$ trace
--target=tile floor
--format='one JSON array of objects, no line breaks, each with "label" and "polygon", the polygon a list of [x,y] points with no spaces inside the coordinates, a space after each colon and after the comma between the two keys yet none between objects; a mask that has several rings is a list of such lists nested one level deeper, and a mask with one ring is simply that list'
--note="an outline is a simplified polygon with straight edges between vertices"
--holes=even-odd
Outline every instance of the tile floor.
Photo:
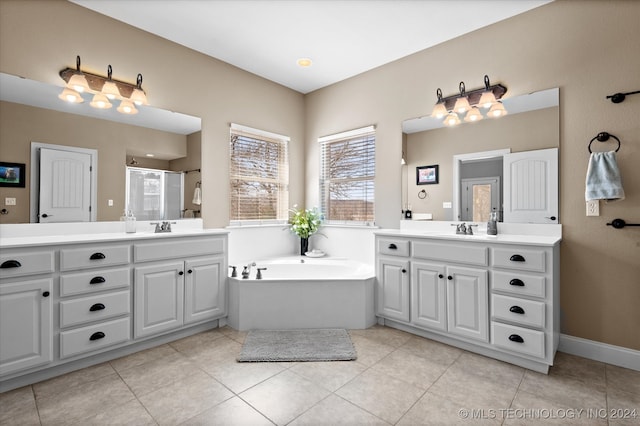
[{"label": "tile floor", "polygon": [[[524,424],[640,424],[640,372],[560,353],[548,376],[385,327],[378,326],[350,332],[358,353],[357,362],[270,363],[236,363],[245,334],[227,327],[206,332],[0,395],[0,425],[329,425]],[[614,419],[609,416],[624,417],[635,410],[639,418]]]}]

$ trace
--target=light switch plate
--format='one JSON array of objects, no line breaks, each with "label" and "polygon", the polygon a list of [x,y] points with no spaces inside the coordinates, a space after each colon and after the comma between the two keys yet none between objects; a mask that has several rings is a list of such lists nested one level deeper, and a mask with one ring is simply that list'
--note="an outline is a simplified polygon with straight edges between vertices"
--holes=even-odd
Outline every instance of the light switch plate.
[{"label": "light switch plate", "polygon": [[108,202],[108,206],[111,207],[115,204],[114,203],[112,199],[109,199]]},{"label": "light switch plate", "polygon": [[586,202],[586,216],[599,216],[599,201],[597,200],[591,200]]},{"label": "light switch plate", "polygon": [[450,202],[443,202],[443,208],[452,208],[452,203]]},{"label": "light switch plate", "polygon": [[16,198],[5,197],[5,205],[9,206],[10,205],[16,205]]}]

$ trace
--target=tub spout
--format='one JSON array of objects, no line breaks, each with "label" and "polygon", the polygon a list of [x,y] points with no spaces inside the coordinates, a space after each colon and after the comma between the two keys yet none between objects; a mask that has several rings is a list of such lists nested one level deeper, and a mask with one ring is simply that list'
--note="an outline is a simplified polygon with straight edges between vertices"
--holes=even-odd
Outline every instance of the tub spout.
[{"label": "tub spout", "polygon": [[251,267],[253,266],[257,266],[255,262],[252,262],[247,265],[243,267],[242,276],[243,279],[248,279],[251,271]]}]

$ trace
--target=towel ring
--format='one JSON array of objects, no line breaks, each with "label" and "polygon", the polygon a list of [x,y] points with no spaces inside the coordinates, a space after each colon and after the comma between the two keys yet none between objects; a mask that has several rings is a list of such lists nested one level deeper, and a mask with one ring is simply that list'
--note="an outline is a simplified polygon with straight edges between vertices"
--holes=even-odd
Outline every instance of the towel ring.
[{"label": "towel ring", "polygon": [[615,139],[618,143],[618,146],[615,152],[618,152],[620,148],[621,144],[620,139],[614,135],[610,134],[607,132],[602,132],[592,139],[591,140],[588,147],[589,153],[592,153],[591,146],[592,142],[597,139],[600,142],[606,142],[611,137]]}]

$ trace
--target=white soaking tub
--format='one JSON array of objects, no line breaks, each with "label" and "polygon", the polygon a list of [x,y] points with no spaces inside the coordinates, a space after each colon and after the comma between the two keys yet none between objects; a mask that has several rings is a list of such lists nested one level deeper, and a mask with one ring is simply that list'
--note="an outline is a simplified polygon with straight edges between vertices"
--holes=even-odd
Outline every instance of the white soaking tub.
[{"label": "white soaking tub", "polygon": [[[246,262],[236,265],[238,278],[229,277],[229,309],[228,322],[230,326],[238,330],[265,329],[341,328],[352,329],[363,329],[374,325],[376,321],[374,303],[375,272],[373,267],[359,262],[339,258],[311,258],[298,256],[255,261],[256,266],[252,266],[249,280],[241,278],[243,266],[254,262]],[[256,279],[257,268],[268,268],[262,271],[262,279]]]}]

